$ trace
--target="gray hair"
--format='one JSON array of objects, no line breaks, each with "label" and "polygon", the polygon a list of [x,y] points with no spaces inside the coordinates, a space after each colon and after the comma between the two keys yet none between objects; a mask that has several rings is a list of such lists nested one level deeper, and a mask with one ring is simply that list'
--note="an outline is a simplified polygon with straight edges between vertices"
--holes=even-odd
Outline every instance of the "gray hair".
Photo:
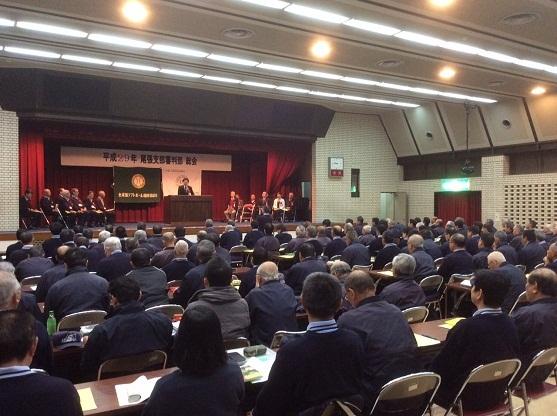
[{"label": "gray hair", "polygon": [[0,261],[0,271],[4,271],[10,273],[15,273],[15,268],[11,262],[5,261]]},{"label": "gray hair", "polygon": [[100,232],[99,231],[98,239],[98,243],[102,243],[111,236],[111,233],[109,231],[105,230],[104,230]]},{"label": "gray hair", "polygon": [[232,225],[226,225],[225,228],[225,232],[229,232],[234,230],[234,226]]},{"label": "gray hair", "polygon": [[362,230],[362,234],[365,235],[370,234],[372,230],[372,226],[370,225],[366,225],[364,226],[363,226]]},{"label": "gray hair", "polygon": [[212,219],[206,219],[205,223],[205,227],[210,228],[208,227],[213,227],[214,224]]},{"label": "gray hair", "polygon": [[134,234],[134,240],[135,238],[138,242],[142,242],[147,241],[147,233],[143,230],[136,230]]},{"label": "gray hair", "polygon": [[176,258],[184,258],[187,256],[189,249],[187,242],[182,240],[178,240],[175,245],[174,249],[175,253]]},{"label": "gray hair", "polygon": [[424,242],[424,240],[422,236],[418,234],[412,234],[408,239],[408,245],[410,245],[415,248],[423,248]]},{"label": "gray hair", "polygon": [[351,268],[349,264],[343,261],[334,261],[330,267],[330,273],[338,278],[339,278],[348,274],[351,272]]},{"label": "gray hair", "polygon": [[105,251],[107,250],[111,252],[115,251],[116,250],[122,250],[121,240],[117,237],[109,237],[109,238],[105,240],[103,244]]},{"label": "gray hair", "polygon": [[277,280],[281,277],[278,272],[278,268],[276,264],[272,262],[263,262],[258,268],[256,274],[261,277],[263,281]]},{"label": "gray hair", "polygon": [[307,237],[312,238],[318,237],[317,236],[317,229],[315,226],[311,225],[306,228],[307,236]]},{"label": "gray hair", "polygon": [[20,292],[21,288],[20,284],[16,278],[14,274],[6,271],[0,271],[0,310],[6,310],[11,306],[10,302],[14,295],[15,294]]},{"label": "gray hair", "polygon": [[415,259],[409,254],[402,253],[394,257],[392,264],[393,265],[392,269],[395,276],[402,275],[411,275],[415,272],[416,263]]},{"label": "gray hair", "polygon": [[306,230],[304,226],[300,225],[296,227],[295,234],[296,232],[296,237],[301,238],[307,237],[306,236]]},{"label": "gray hair", "polygon": [[208,240],[202,240],[197,244],[196,255],[198,259],[201,263],[205,263],[214,255],[215,251],[215,246],[213,242]]}]

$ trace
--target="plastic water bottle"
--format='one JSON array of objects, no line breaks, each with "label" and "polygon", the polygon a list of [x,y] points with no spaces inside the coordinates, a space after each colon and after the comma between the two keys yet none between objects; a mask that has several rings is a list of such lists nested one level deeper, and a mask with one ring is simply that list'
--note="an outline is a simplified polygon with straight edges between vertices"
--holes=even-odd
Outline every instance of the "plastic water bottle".
[{"label": "plastic water bottle", "polygon": [[49,336],[52,336],[56,331],[56,324],[57,324],[56,320],[54,316],[54,312],[53,311],[49,311],[49,316],[47,320],[47,332]]}]

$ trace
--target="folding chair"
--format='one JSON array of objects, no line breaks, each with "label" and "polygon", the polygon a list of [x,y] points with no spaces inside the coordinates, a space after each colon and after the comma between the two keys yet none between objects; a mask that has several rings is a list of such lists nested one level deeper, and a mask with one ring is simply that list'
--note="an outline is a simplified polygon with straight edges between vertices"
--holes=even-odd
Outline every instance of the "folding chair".
[{"label": "folding chair", "polygon": [[307,332],[305,331],[285,331],[281,330],[276,332],[273,337],[270,348],[275,350],[286,344],[288,341],[301,336]]},{"label": "folding chair", "polygon": [[237,337],[239,338],[225,340],[223,341],[226,350],[241,348],[249,347],[250,343],[248,339],[244,337]]},{"label": "folding chair", "polygon": [[433,275],[425,278],[421,280],[419,284],[423,291],[426,296],[426,306],[429,310],[433,307],[434,312],[436,309],[441,316],[441,308],[440,303],[443,296],[441,290],[443,283],[443,277],[439,275]]},{"label": "folding chair", "polygon": [[352,396],[348,398],[340,399],[332,399],[298,413],[299,416],[358,416],[362,415],[361,407],[363,407],[363,397],[358,395],[359,396]]},{"label": "folding chair", "polygon": [[[239,244],[241,245],[237,245],[230,248],[229,253],[231,257],[231,265],[232,267],[236,267],[243,266],[244,264],[244,252],[249,249],[245,246],[246,245]],[[238,256],[240,256],[240,259],[238,259]]]},{"label": "folding chair", "polygon": [[288,247],[288,243],[284,243],[279,246],[279,253],[281,253],[281,254],[285,252],[286,248]]},{"label": "folding chair", "polygon": [[516,267],[522,271],[524,274],[526,271],[526,266],[524,265],[522,265],[518,264],[520,265],[515,265],[515,267]]},{"label": "folding chair", "polygon": [[543,263],[539,263],[541,264],[537,264],[534,268],[534,270],[541,268],[542,268],[546,265]]},{"label": "folding chair", "polygon": [[64,317],[58,322],[57,331],[79,328],[82,326],[93,325],[98,324],[103,322],[105,317],[108,314],[104,311],[100,310],[89,310],[70,314]]},{"label": "folding chair", "polygon": [[519,304],[526,303],[528,302],[526,296],[526,291],[523,291],[518,297],[514,303],[510,311],[509,312],[509,317],[513,313]]},{"label": "folding chair", "polygon": [[242,208],[240,219],[240,222],[251,222],[253,217],[253,213],[254,207],[252,204],[244,204]]},{"label": "folding chair", "polygon": [[39,275],[35,275],[37,276],[30,276],[23,279],[20,281],[21,286],[27,285],[31,286],[33,285],[37,285],[41,279],[41,276]]},{"label": "folding chair", "polygon": [[442,258],[438,258],[434,260],[434,267],[435,265],[436,269],[438,269],[440,268],[444,261],[444,257],[440,257]]},{"label": "folding chair", "polygon": [[342,256],[340,255],[334,255],[336,256],[332,256],[330,259],[330,261],[342,260],[341,259]]},{"label": "folding chair", "polygon": [[538,384],[532,384],[527,381],[532,374],[535,374],[536,379],[543,380],[547,379],[553,372],[557,378],[557,347],[540,351],[533,359],[531,363],[517,383],[514,392],[514,394],[520,397],[523,401],[523,407],[515,410],[520,410],[518,416],[524,412],[526,416],[530,415],[528,406],[531,400],[537,399],[557,392],[557,386],[543,381]]},{"label": "folding chair", "polygon": [[409,415],[423,416],[427,412],[431,413],[432,402],[441,382],[440,376],[431,372],[421,372],[397,378],[385,384],[382,388],[373,406],[370,416]]},{"label": "folding chair", "polygon": [[392,270],[392,266],[393,266],[392,262],[387,262],[389,263],[385,264],[382,270],[385,271],[390,271]]},{"label": "folding chair", "polygon": [[404,310],[402,312],[405,318],[409,324],[420,322],[425,322],[428,316],[429,312],[428,308],[425,306],[420,306],[416,307],[412,307]]},{"label": "folding chair", "polygon": [[155,306],[145,309],[145,312],[151,312],[162,313],[167,316],[170,320],[172,320],[176,314],[183,315],[185,309],[181,306],[176,304],[167,304],[165,305],[161,305]]},{"label": "folding chair", "polygon": [[167,355],[165,352],[158,350],[154,350],[149,352],[111,359],[103,362],[99,368],[97,376],[97,380],[142,372],[147,370],[166,369]]},{"label": "folding chair", "polygon": [[[479,366],[472,370],[460,389],[453,402],[448,408],[444,415],[455,414],[459,416],[492,416],[507,415],[514,416],[511,393],[511,383],[520,367],[520,361],[517,359],[507,359]],[[489,409],[475,410],[468,411],[464,409],[463,401],[468,402],[476,401],[480,390],[483,397],[490,397],[492,404]]]},{"label": "folding chair", "polygon": [[373,265],[371,264],[369,265],[355,265],[352,267],[352,271],[360,270],[361,271],[369,272],[371,269]]}]

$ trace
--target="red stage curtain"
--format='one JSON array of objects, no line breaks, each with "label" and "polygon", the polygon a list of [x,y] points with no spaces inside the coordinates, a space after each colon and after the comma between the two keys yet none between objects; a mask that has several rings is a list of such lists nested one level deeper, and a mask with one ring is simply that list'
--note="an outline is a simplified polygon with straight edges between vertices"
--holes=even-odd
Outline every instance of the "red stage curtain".
[{"label": "red stage curtain", "polygon": [[45,180],[44,176],[45,172],[44,147],[44,143],[42,134],[34,131],[23,131],[20,133],[19,148],[20,192],[22,195],[27,188],[31,188],[33,195],[32,203],[34,207],[38,207],[38,201],[45,184]]},{"label": "red stage curtain", "polygon": [[476,221],[481,221],[481,192],[460,192],[456,193],[444,192],[437,192],[435,195],[435,215],[445,221],[453,220],[457,217],[461,217],[464,218],[467,224],[472,224]]},{"label": "red stage curtain", "polygon": [[286,192],[288,181],[296,171],[300,168],[308,154],[307,147],[298,147],[295,149],[291,149],[279,151],[275,150],[270,150],[267,155],[267,175],[266,188],[270,195],[273,195],[278,192]]}]

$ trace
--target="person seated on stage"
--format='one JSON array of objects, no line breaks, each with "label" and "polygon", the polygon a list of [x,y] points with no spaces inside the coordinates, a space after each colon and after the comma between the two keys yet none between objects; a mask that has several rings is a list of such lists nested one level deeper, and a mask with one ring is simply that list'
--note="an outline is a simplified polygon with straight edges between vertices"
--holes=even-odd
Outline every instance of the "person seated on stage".
[{"label": "person seated on stage", "polygon": [[274,262],[266,261],[257,268],[256,277],[256,287],[248,293],[245,299],[249,308],[251,323],[251,338],[254,344],[263,344],[269,347],[275,333],[280,330],[293,331],[297,331],[298,327],[296,319],[296,310],[298,302],[291,288],[281,282],[277,266]]},{"label": "person seated on stage", "polygon": [[478,242],[478,252],[473,256],[473,260],[474,266],[476,270],[481,269],[488,269],[488,263],[487,259],[489,254],[493,252],[494,236],[490,233],[482,233]]},{"label": "person seated on stage", "polygon": [[[312,273],[304,283],[301,301],[308,315],[309,325],[305,334],[288,342],[279,349],[270,372],[269,378],[257,398],[253,416],[266,416],[298,414],[302,411],[323,405],[327,401],[334,398],[351,399],[361,405],[362,399],[361,394],[363,389],[362,378],[365,360],[362,342],[354,332],[338,327],[333,317],[341,304],[341,285],[334,277],[326,273]],[[310,414],[322,414],[321,409]]]},{"label": "person seated on stage", "polygon": [[265,249],[269,253],[273,253],[278,255],[280,244],[279,240],[273,235],[274,227],[272,223],[266,223],[263,230],[265,235],[258,240],[253,248],[261,247]]},{"label": "person seated on stage", "polygon": [[[35,293],[36,301],[39,302],[44,302],[49,289],[57,282],[66,276],[66,268],[64,262],[64,255],[69,250],[68,246],[63,245],[58,248],[54,257],[56,264],[55,266],[47,270],[42,274],[37,286]],[[87,256],[89,259],[89,254]]]},{"label": "person seated on stage", "polygon": [[44,416],[82,416],[82,410],[78,393],[70,381],[31,370],[30,366],[37,347],[37,337],[36,322],[30,314],[23,312],[11,310],[0,312],[0,407],[4,415],[34,416],[39,413]]},{"label": "person seated on stage", "polygon": [[231,191],[230,194],[229,198],[226,203],[226,208],[224,212],[227,221],[234,220],[236,216],[236,214],[238,210],[238,199],[237,199],[235,191]]},{"label": "person seated on stage", "polygon": [[178,195],[193,196],[194,194],[193,188],[189,185],[189,178],[185,177],[182,181],[182,185],[179,186],[178,191]]},{"label": "person seated on stage", "polygon": [[366,361],[363,369],[364,373],[363,380],[368,399],[375,398],[384,384],[396,378],[412,373],[418,366],[415,360],[415,354],[417,347],[416,340],[412,331],[400,309],[375,295],[376,290],[374,280],[367,272],[355,271],[350,273],[344,282],[345,296],[352,308],[341,315],[338,321],[339,328],[353,331],[361,337],[364,346]]},{"label": "person seated on stage", "polygon": [[71,197],[70,198],[70,202],[72,206],[72,209],[76,212],[79,225],[88,224],[89,220],[89,214],[83,202],[79,197],[79,192],[78,188],[72,188],[70,192]]},{"label": "person seated on stage", "polygon": [[296,237],[290,239],[286,248],[286,252],[291,253],[292,253],[296,252],[301,245],[307,241],[307,235],[306,228],[302,225],[298,225],[300,226],[297,226],[295,231]]},{"label": "person seated on stage", "polygon": [[229,224],[225,226],[225,229],[220,238],[220,244],[223,249],[229,250],[233,247],[241,244],[241,237],[242,237],[241,233],[237,232],[234,226]]},{"label": "person seated on stage", "polygon": [[257,210],[257,215],[263,215],[266,209],[270,212],[271,208],[271,203],[269,199],[268,194],[266,191],[262,191],[261,197],[257,202],[257,206],[258,212]]},{"label": "person seated on stage", "polygon": [[[0,311],[18,310],[24,312],[30,312],[23,306],[21,286],[12,272],[6,271],[0,271]],[[33,368],[38,368],[48,372],[52,371],[52,349],[49,336],[44,325],[35,316],[35,325],[36,335],[38,339],[37,348],[33,355],[33,359],[30,366]]]},{"label": "person seated on stage", "polygon": [[140,288],[140,284],[133,278],[122,276],[111,281],[108,288],[110,299],[110,311],[103,322],[96,326],[86,339],[81,360],[81,371],[87,378],[96,379],[98,368],[104,362],[110,359],[144,353],[156,350],[169,351],[173,343],[172,332],[172,323],[164,314],[145,312],[145,306],[140,299],[145,295]]},{"label": "person seated on stage", "polygon": [[299,253],[298,263],[294,264],[291,268],[286,271],[285,278],[285,282],[293,289],[296,296],[301,294],[305,279],[311,274],[315,272],[327,273],[327,266],[325,262],[316,258],[315,255],[315,249],[313,245],[309,243],[304,243],[299,246],[298,254]]},{"label": "person seated on stage", "polygon": [[66,277],[60,280],[51,287],[46,296],[44,308],[44,321],[46,322],[50,311],[53,311],[57,322],[68,314],[90,310],[108,310],[108,282],[100,276],[88,272],[86,266],[87,261],[86,252],[78,248],[70,248],[64,256],[64,260],[67,270]]},{"label": "person seated on stage", "polygon": [[215,256],[207,262],[203,280],[205,288],[196,292],[189,301],[187,308],[195,307],[195,305],[205,305],[211,308],[217,315],[221,324],[222,335],[224,340],[229,340],[241,337],[248,337],[249,333],[250,319],[248,305],[235,288],[231,286],[232,276],[232,269],[229,263],[217,256]]},{"label": "person seated on stage", "polygon": [[49,258],[45,258],[43,254],[44,254],[40,246],[34,247],[28,251],[28,258],[19,262],[15,269],[15,274],[18,280],[20,281],[27,277],[36,276],[40,276],[49,269],[54,268],[54,264]]},{"label": "person seated on stage", "polygon": [[44,253],[45,257],[54,258],[57,248],[61,246],[63,243],[60,238],[60,234],[64,227],[60,222],[56,221],[50,223],[49,228],[51,233],[51,237],[42,242],[42,246]]},{"label": "person seated on stage", "polygon": [[472,255],[466,251],[466,239],[462,234],[456,233],[450,237],[449,243],[449,247],[451,254],[447,255],[438,270],[438,274],[444,277],[444,282],[447,283],[453,274],[471,274],[475,271]]},{"label": "person seated on stage", "polygon": [[115,208],[108,208],[105,204],[105,199],[106,195],[103,190],[99,190],[97,194],[96,205],[97,209],[101,211],[104,215],[104,219],[103,223],[105,222],[109,224],[113,224],[115,217]]},{"label": "person seated on stage", "polygon": [[358,239],[357,232],[353,229],[351,231],[346,233],[346,240],[349,245],[342,251],[341,256],[341,260],[347,263],[352,267],[355,265],[370,265],[370,257],[369,253],[368,248],[361,243]]},{"label": "person seated on stage", "polygon": [[141,290],[141,301],[146,308],[168,304],[167,285],[167,279],[166,274],[162,270],[150,265],[150,254],[148,250],[144,248],[137,248],[132,251],[130,259],[133,269],[125,275],[137,282]]},{"label": "person seated on stage", "polygon": [[239,289],[239,293],[244,299],[250,291],[256,287],[256,275],[258,267],[262,264],[268,260],[268,255],[266,250],[262,247],[256,247],[253,252],[251,261],[252,267],[242,276],[241,283]]},{"label": "person seated on stage", "polygon": [[396,242],[396,231],[393,229],[389,229],[384,231],[381,238],[382,244],[382,248],[378,251],[373,267],[374,270],[381,270],[389,263],[393,261],[394,257],[400,253],[401,251]]},{"label": "person seated on stage", "polygon": [[272,217],[274,221],[276,221],[280,220],[285,211],[286,205],[285,207],[285,202],[280,192],[278,193],[277,193],[276,197],[273,202],[272,209]]},{"label": "person seated on stage", "polygon": [[38,227],[40,223],[41,211],[36,209],[32,208],[31,204],[32,194],[33,194],[31,189],[27,188],[24,193],[20,198],[19,207],[19,215],[21,220],[25,222],[29,228],[34,228]]},{"label": "person seated on stage", "polygon": [[106,257],[99,262],[97,269],[97,274],[109,281],[117,277],[125,275],[131,270],[130,257],[128,253],[122,252],[122,247],[121,240],[117,237],[109,237],[104,241],[103,245]]},{"label": "person seated on stage", "polygon": [[77,212],[73,208],[73,206],[71,202],[71,198],[70,191],[62,188],[59,194],[59,196],[56,202],[59,211],[61,216],[66,222],[68,226],[72,227],[76,224],[77,218]]},{"label": "person seated on stage", "polygon": [[401,253],[394,257],[392,261],[393,265],[392,269],[394,281],[383,289],[379,296],[382,299],[396,306],[401,310],[421,306],[425,306],[426,297],[424,291],[416,282],[414,275],[416,264],[415,258],[408,254]]},{"label": "person seated on stage", "polygon": [[22,230],[19,237],[19,241],[22,243],[20,249],[12,250],[8,255],[7,251],[7,258],[13,265],[15,267],[22,261],[29,257],[29,251],[34,248],[33,242],[34,240],[34,236],[32,232],[27,230]]},{"label": "person seated on stage", "polygon": [[174,294],[174,303],[178,304],[185,307],[192,296],[198,291],[204,288],[204,278],[208,261],[215,256],[215,247],[214,243],[205,239],[198,242],[196,250],[196,257],[198,265],[188,271],[182,280],[180,286]]},{"label": "person seated on stage", "polygon": [[[501,306],[509,287],[509,283],[505,277],[493,271],[485,270],[478,270],[472,280],[471,299],[477,309],[473,316],[457,323],[455,327],[449,331],[444,347],[434,360],[430,369],[441,376],[441,384],[434,399],[435,403],[445,408],[451,404],[463,383],[469,375],[470,371],[480,365],[507,359],[517,358],[519,353],[519,342],[517,330],[510,317],[501,311]],[[464,410],[486,410],[501,402],[506,389],[499,387],[496,393],[491,389],[487,389],[480,382],[477,388],[473,388],[463,399]]]},{"label": "person seated on stage", "polygon": [[94,195],[94,191],[90,190],[87,195],[86,199],[83,201],[83,205],[86,211],[88,220],[85,224],[91,227],[95,226],[99,226],[102,222],[103,218],[103,212],[97,208],[95,201]]},{"label": "person seated on stage", "polygon": [[203,305],[187,308],[181,321],[176,337],[174,352],[174,361],[179,369],[158,380],[142,413],[143,416],[182,415],[187,408],[187,414],[198,415],[209,415],[236,416],[240,414],[241,404],[244,399],[245,384],[240,367],[228,359],[221,333],[221,325],[217,316],[209,307]]},{"label": "person seated on stage", "polygon": [[55,204],[51,197],[51,189],[45,188],[41,197],[39,201],[39,206],[45,216],[49,221],[53,221],[59,215],[55,211]]},{"label": "person seated on stage", "polygon": [[286,227],[284,223],[280,222],[282,223],[278,223],[275,227],[276,232],[275,236],[278,240],[280,245],[287,243],[292,240],[292,235],[286,231]]},{"label": "person seated on stage", "polygon": [[432,258],[424,249],[424,240],[420,234],[414,234],[409,237],[407,246],[408,252],[416,260],[416,268],[414,273],[414,277],[418,282],[429,276],[437,274],[437,270],[435,266]]},{"label": "person seated on stage", "polygon": [[187,258],[188,252],[188,244],[184,241],[181,240],[176,242],[174,249],[175,256],[170,262],[162,268],[162,271],[165,272],[166,276],[168,282],[175,280],[183,280],[185,276],[189,271],[196,266]]},{"label": "person seated on stage", "polygon": [[251,231],[248,232],[244,237],[243,244],[249,249],[253,249],[257,241],[264,236],[263,232],[259,230],[259,225],[257,221],[252,221],[251,224]]},{"label": "person seated on stage", "polygon": [[546,254],[546,250],[538,243],[536,235],[536,231],[533,229],[526,229],[523,233],[522,239],[523,245],[518,254],[519,258],[519,264],[526,265],[526,274],[532,271],[536,265],[544,262],[544,258]]},{"label": "person seated on stage", "polygon": [[[529,303],[515,311],[511,317],[517,328],[520,345],[520,358],[524,369],[528,367],[536,354],[545,349],[557,347],[557,276],[552,270],[545,268],[535,270],[528,275],[526,286],[526,297]],[[539,384],[546,380],[544,376],[539,378],[540,374],[533,373],[527,380],[527,384]]]}]

